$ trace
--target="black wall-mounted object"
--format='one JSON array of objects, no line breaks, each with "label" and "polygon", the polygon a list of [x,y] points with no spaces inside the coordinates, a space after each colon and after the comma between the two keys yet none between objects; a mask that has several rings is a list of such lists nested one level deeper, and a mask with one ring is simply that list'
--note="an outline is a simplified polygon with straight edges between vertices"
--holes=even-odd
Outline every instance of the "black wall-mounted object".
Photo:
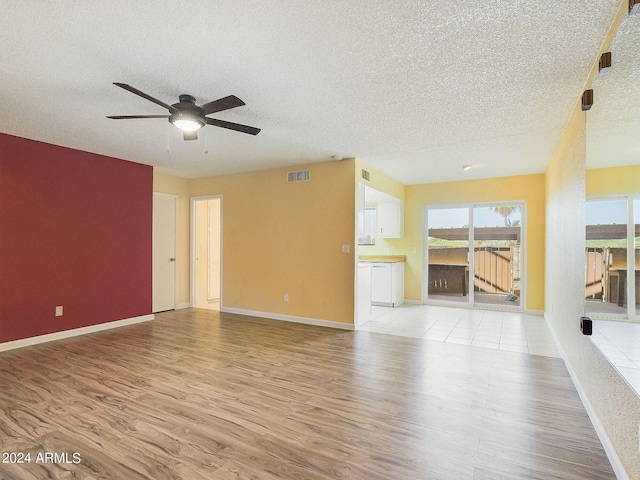
[{"label": "black wall-mounted object", "polygon": [[592,320],[588,317],[585,316],[580,318],[580,328],[583,335],[592,335]]},{"label": "black wall-mounted object", "polygon": [[610,69],[612,65],[612,53],[610,52],[606,52],[601,55],[601,56],[599,60],[599,73],[604,74],[602,73],[607,73]]},{"label": "black wall-mounted object", "polygon": [[587,89],[589,90],[585,90],[583,94],[582,99],[581,107],[582,111],[586,111],[590,109],[592,107],[593,103],[593,90],[591,89]]}]

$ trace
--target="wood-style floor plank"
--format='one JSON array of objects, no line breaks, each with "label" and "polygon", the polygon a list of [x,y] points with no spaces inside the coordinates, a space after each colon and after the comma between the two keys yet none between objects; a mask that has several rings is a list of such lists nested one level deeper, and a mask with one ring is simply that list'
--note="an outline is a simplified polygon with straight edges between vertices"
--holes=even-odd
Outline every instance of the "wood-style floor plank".
[{"label": "wood-style floor plank", "polygon": [[[378,479],[615,479],[613,472],[561,359],[364,332],[349,332],[194,309],[158,314],[152,322],[0,353],[0,452],[31,453],[31,464],[0,464],[0,480],[58,478],[103,479],[323,479],[327,478]],[[79,454],[81,462],[35,462],[36,456],[47,452]]]}]

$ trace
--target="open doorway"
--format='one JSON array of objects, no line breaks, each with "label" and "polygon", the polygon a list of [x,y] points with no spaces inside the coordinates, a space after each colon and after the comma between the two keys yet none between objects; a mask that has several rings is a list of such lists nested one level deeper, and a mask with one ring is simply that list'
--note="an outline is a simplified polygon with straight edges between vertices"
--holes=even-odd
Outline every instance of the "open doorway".
[{"label": "open doorway", "polygon": [[222,245],[221,240],[222,218],[222,196],[212,196],[210,197],[200,197],[192,199],[192,294],[192,305],[197,308],[204,308],[219,311],[221,302],[221,255]]}]

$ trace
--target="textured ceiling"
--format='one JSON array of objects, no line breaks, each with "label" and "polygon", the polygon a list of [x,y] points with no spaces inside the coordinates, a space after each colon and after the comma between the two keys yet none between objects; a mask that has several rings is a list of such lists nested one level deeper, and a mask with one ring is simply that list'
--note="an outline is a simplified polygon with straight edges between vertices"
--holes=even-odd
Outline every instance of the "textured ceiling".
[{"label": "textured ceiling", "polygon": [[592,168],[640,164],[640,15],[625,17],[618,30],[609,49],[612,54],[612,67],[608,73],[599,75],[594,79],[592,86],[594,93],[594,104],[587,114],[587,167]]},{"label": "textured ceiling", "polygon": [[[621,0],[592,0],[578,4],[567,0],[488,0],[478,3],[454,1],[339,1],[325,2],[298,0],[141,1],[0,0],[0,132],[6,133],[158,166],[167,172],[191,178],[328,160],[333,155],[356,156],[405,184],[544,172]],[[201,104],[234,93],[248,105],[211,116],[263,128],[256,137],[209,126],[202,130],[198,142],[184,142],[178,130],[164,120],[108,120],[105,115],[165,114],[162,108],[111,84],[125,82],[167,103],[176,103],[178,94],[189,93]],[[474,169],[462,173],[462,164],[476,164]]]}]

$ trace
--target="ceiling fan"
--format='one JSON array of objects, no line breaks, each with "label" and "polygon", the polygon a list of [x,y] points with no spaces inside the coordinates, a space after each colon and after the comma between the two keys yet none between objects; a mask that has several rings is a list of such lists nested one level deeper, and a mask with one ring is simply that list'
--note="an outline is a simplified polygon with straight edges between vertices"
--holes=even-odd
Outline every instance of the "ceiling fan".
[{"label": "ceiling fan", "polygon": [[165,103],[127,84],[114,82],[114,85],[118,86],[167,109],[171,115],[141,115],[119,116],[107,116],[107,118],[116,119],[165,118],[183,132],[184,140],[197,140],[197,131],[207,124],[253,135],[257,135],[261,130],[257,128],[208,117],[206,115],[246,105],[243,101],[236,96],[232,95],[198,106],[195,103],[195,97],[185,94],[179,96],[179,102],[171,105]]}]

